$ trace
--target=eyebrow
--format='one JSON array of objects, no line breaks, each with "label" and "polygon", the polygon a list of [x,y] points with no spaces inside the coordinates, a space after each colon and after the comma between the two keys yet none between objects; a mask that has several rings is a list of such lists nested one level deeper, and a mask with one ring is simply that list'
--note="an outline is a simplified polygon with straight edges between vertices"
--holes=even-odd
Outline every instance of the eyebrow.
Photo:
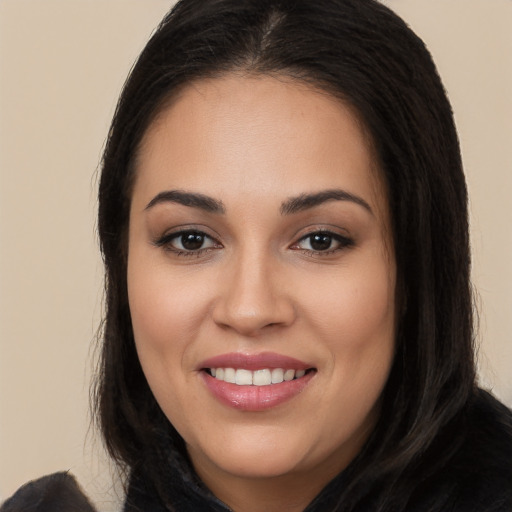
[{"label": "eyebrow", "polygon": [[161,192],[154,197],[148,204],[145,209],[147,210],[158,204],[170,202],[180,204],[189,207],[198,208],[210,213],[223,214],[225,213],[225,207],[221,201],[202,194],[187,192],[179,190],[171,190]]},{"label": "eyebrow", "polygon": [[[309,194],[302,194],[298,196],[289,198],[281,204],[280,211],[281,215],[290,215],[313,208],[329,201],[349,201],[361,206],[369,212],[373,214],[371,207],[365,200],[358,196],[340,189],[331,189]],[[198,208],[210,213],[225,214],[225,208],[223,202],[203,194],[187,192],[179,190],[170,190],[161,192],[154,197],[148,204],[145,209],[148,210],[158,204],[169,202],[181,204],[188,207]]]},{"label": "eyebrow", "polygon": [[373,215],[373,212],[370,206],[365,200],[358,196],[340,189],[331,189],[309,194],[302,194],[296,197],[290,198],[281,204],[280,211],[282,215],[290,215],[318,206],[329,201],[349,201],[361,206]]}]

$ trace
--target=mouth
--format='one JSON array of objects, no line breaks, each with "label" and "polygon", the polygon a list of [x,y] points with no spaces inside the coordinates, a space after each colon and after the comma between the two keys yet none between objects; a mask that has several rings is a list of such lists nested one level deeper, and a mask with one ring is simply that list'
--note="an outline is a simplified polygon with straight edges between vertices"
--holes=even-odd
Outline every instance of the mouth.
[{"label": "mouth", "polygon": [[303,369],[275,368],[264,368],[253,371],[245,368],[217,367],[218,368],[204,368],[203,370],[209,375],[217,380],[241,386],[268,386],[275,385],[299,379],[312,372],[317,371],[313,368]]},{"label": "mouth", "polygon": [[262,411],[276,407],[290,400],[303,392],[316,374],[318,370],[314,366],[293,358],[272,353],[264,353],[253,355],[235,353],[218,356],[203,362],[198,369],[207,388],[215,398],[225,405],[238,410],[249,411]]}]

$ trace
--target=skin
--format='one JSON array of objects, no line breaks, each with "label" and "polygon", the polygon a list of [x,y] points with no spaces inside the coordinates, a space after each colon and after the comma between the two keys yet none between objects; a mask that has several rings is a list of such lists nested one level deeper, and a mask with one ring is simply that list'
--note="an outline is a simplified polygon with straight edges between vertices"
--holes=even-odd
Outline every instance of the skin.
[{"label": "skin", "polygon": [[[302,511],[318,492],[355,457],[373,429],[379,410],[379,399],[389,373],[394,353],[396,272],[386,194],[369,145],[357,117],[349,107],[329,95],[284,78],[238,76],[234,74],[189,85],[160,114],[146,132],[140,149],[130,215],[128,263],[128,292],[137,351],[149,385],[165,414],[184,438],[194,467],[205,484],[235,511]],[[231,352],[254,354],[271,351],[307,362],[317,370],[302,392],[278,407],[256,412],[240,411],[217,400],[205,385],[199,364],[207,358]],[[222,204],[223,213],[153,198],[171,189],[209,196]],[[281,211],[288,198],[335,189],[351,193],[351,199],[330,199],[292,213]],[[207,235],[200,250],[184,251],[178,231],[192,228]],[[312,243],[311,232],[333,232],[327,250]]]}]

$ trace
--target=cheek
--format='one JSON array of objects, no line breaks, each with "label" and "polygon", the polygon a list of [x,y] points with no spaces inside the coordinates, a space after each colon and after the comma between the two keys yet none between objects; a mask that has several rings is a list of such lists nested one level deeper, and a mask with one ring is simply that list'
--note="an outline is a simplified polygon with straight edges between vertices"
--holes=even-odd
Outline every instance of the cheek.
[{"label": "cheek", "polygon": [[169,271],[169,266],[157,258],[153,259],[136,248],[129,255],[128,266],[128,296],[133,329],[137,351],[143,368],[150,385],[157,378],[171,378],[175,370],[182,369],[186,362],[190,342],[197,334],[205,314],[207,297],[205,287],[197,286],[198,274],[190,272],[177,276]]},{"label": "cheek", "polygon": [[136,349],[144,374],[155,397],[169,419],[178,428],[187,421],[183,411],[187,410],[187,404],[182,401],[183,396],[194,402],[195,398],[195,388],[189,385],[194,376],[190,353],[190,349],[201,325],[201,320],[204,316],[204,302],[194,290],[192,277],[185,279],[178,279],[169,275],[168,266],[159,264],[152,265],[146,260],[140,265],[135,252],[128,266],[128,289],[129,303]]},{"label": "cheek", "polygon": [[316,293],[312,293],[308,302],[307,316],[311,328],[322,341],[329,355],[325,370],[330,384],[325,389],[320,399],[318,421],[324,424],[327,433],[326,438],[341,441],[351,434],[372,425],[378,413],[379,399],[387,380],[394,356],[395,342],[394,269],[387,265],[380,265],[375,268],[368,266],[362,268],[360,273],[354,270],[336,280],[337,285],[327,282],[316,288]]},{"label": "cheek", "polygon": [[204,312],[204,305],[207,293],[207,288],[198,272],[190,271],[172,272],[172,268],[158,257],[149,257],[134,249],[128,260],[128,293],[130,309],[134,330],[151,335],[155,340],[159,339],[163,342],[165,338],[175,340],[176,335],[195,327]]},{"label": "cheek", "polygon": [[329,344],[333,351],[347,349],[364,350],[384,340],[392,339],[394,334],[395,271],[393,267],[384,261],[379,264],[366,264],[362,261],[360,265],[348,267],[339,271],[336,276],[328,275],[321,277],[317,276],[313,282],[305,281],[302,290],[304,314]]},{"label": "cheek", "polygon": [[384,260],[379,264],[355,266],[335,279],[317,281],[317,286],[308,286],[309,295],[304,316],[310,329],[323,344],[328,353],[328,364],[326,370],[330,375],[333,385],[325,396],[326,402],[338,403],[341,409],[354,411],[359,410],[362,416],[378,399],[387,379],[394,355],[395,341],[395,269]]}]

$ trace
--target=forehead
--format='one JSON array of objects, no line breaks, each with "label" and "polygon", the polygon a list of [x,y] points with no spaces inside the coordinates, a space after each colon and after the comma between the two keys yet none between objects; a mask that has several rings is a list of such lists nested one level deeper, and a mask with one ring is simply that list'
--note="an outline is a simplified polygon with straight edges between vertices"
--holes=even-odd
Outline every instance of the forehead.
[{"label": "forehead", "polygon": [[380,209],[386,204],[386,198],[369,140],[357,115],[351,107],[329,94],[285,77],[247,77],[230,75],[220,78],[198,81],[185,87],[160,112],[147,130],[140,147],[137,163],[136,193],[149,196],[167,188],[196,189],[227,201],[229,197],[266,196],[279,193],[291,196],[308,192],[336,187],[364,195]]}]

